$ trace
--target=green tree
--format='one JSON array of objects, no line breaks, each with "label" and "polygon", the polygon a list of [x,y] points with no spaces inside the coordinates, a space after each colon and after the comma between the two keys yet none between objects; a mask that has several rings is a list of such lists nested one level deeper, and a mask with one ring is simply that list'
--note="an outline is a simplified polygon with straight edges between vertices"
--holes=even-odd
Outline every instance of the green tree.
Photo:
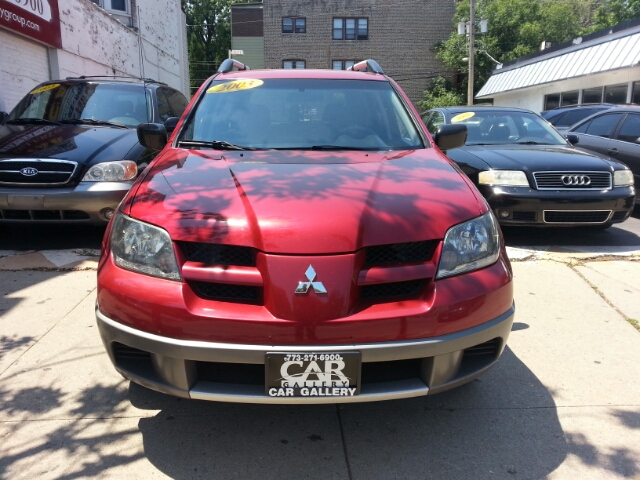
[{"label": "green tree", "polygon": [[187,30],[191,83],[192,89],[200,86],[204,80],[215,73],[220,63],[228,57],[228,51],[231,47],[231,31],[230,20],[232,3],[242,3],[248,0],[181,0],[182,9],[185,13],[187,18]]},{"label": "green tree", "polygon": [[593,26],[593,30],[597,30],[610,27],[623,22],[638,18],[640,17],[640,0],[608,0],[600,5],[597,9],[595,16],[595,22]]},{"label": "green tree", "polygon": [[[592,24],[594,13],[598,5],[598,0],[568,0],[562,1],[530,0],[476,0],[476,19],[488,19],[489,31],[485,34],[477,34],[476,41],[474,92],[478,91],[491,75],[491,69],[496,63],[493,59],[500,63],[512,60],[539,50],[542,42],[561,43],[581,35]],[[468,63],[465,59],[468,55],[468,38],[464,35],[458,35],[455,30],[448,38],[436,46],[437,57],[443,60],[446,67],[452,71],[468,73]],[[470,0],[463,0],[457,4],[454,19],[454,27],[458,22],[467,20],[469,16]],[[467,91],[467,77],[455,90],[459,95]],[[443,94],[450,89],[437,86]],[[466,92],[461,100],[466,99]]]},{"label": "green tree", "polygon": [[428,110],[434,108],[456,105],[460,105],[465,103],[466,96],[461,92],[454,89],[450,81],[441,76],[434,78],[430,88],[423,93],[423,100],[418,101],[418,108],[422,111]]}]

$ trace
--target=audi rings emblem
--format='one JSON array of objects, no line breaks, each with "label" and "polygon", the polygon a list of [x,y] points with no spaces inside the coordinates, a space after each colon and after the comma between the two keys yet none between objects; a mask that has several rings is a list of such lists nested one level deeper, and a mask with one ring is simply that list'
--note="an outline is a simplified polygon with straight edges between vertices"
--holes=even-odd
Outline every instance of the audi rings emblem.
[{"label": "audi rings emblem", "polygon": [[589,176],[585,175],[564,175],[560,178],[565,186],[587,186],[591,184],[591,180]]},{"label": "audi rings emblem", "polygon": [[34,176],[38,174],[39,172],[36,168],[30,167],[25,167],[20,170],[20,173],[25,176]]}]

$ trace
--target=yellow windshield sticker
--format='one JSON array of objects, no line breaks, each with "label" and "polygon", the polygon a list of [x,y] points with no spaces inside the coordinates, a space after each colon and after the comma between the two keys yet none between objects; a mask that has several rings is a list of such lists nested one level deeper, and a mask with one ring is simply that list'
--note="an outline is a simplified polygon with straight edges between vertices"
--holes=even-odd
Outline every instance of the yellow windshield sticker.
[{"label": "yellow windshield sticker", "polygon": [[217,85],[207,90],[207,93],[224,93],[235,92],[255,88],[260,86],[264,83],[262,80],[254,79],[245,79],[241,80],[236,80]]},{"label": "yellow windshield sticker", "polygon": [[476,114],[473,112],[468,112],[460,114],[459,114],[452,118],[451,121],[453,123],[460,122],[468,119],[474,116]]},{"label": "yellow windshield sticker", "polygon": [[54,89],[60,86],[60,84],[49,84],[51,85],[46,85],[39,88],[35,89],[30,92],[32,95],[45,92],[46,91]]}]

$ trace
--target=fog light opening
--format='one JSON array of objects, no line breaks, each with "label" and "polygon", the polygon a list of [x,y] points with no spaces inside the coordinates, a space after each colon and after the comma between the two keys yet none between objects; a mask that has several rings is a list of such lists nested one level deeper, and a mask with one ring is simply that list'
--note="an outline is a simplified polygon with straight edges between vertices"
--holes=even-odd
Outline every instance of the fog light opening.
[{"label": "fog light opening", "polygon": [[499,217],[503,219],[506,219],[510,217],[510,212],[505,210],[500,210],[499,213]]},{"label": "fog light opening", "polygon": [[108,208],[102,211],[103,216],[108,220],[110,220],[114,214],[115,213],[114,209]]}]

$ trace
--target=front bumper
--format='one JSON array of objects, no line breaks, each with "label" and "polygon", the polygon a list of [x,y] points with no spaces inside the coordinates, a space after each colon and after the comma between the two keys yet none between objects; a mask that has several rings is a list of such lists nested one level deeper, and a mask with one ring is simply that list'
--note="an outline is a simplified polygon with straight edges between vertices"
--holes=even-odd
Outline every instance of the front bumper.
[{"label": "front bumper", "polygon": [[635,196],[635,187],[618,187],[602,191],[578,190],[574,191],[558,190],[536,190],[526,187],[488,186],[480,185],[479,189],[490,205],[501,225],[510,226],[542,226],[551,227],[604,225],[624,222],[634,210]]},{"label": "front bumper", "polygon": [[[467,383],[485,372],[496,363],[506,344],[514,318],[515,306],[492,320],[467,330],[431,338],[414,340],[346,345],[249,345],[183,340],[165,337],[141,331],[112,320],[96,309],[97,322],[102,339],[112,363],[125,378],[157,391],[186,398],[244,403],[335,403],[378,401],[413,397],[436,393]],[[360,395],[348,397],[272,397],[265,394],[264,375],[266,352],[279,352],[296,353],[361,352],[363,374]],[[213,371],[221,372],[214,381],[204,373]],[[415,376],[408,375],[405,367],[409,367]],[[381,378],[376,373],[380,371],[386,372]]]},{"label": "front bumper", "polygon": [[75,186],[63,187],[23,188],[0,186],[0,222],[24,223],[105,224],[109,221],[109,212],[113,213],[122,199],[132,186],[134,182],[82,182]]}]

